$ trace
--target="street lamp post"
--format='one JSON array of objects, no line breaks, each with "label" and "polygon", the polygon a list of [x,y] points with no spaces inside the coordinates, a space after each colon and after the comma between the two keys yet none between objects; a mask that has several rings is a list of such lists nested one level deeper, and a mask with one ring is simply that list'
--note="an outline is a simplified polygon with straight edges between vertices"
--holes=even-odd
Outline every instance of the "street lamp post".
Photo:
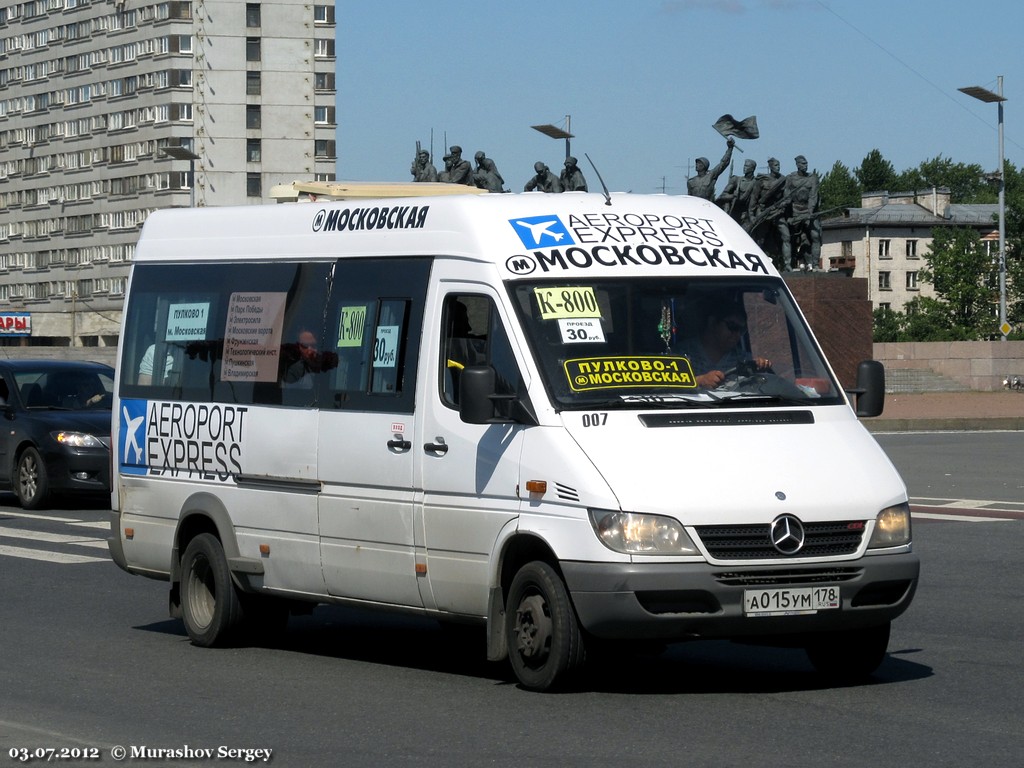
[{"label": "street lamp post", "polygon": [[566,128],[564,129],[554,125],[548,124],[530,126],[534,129],[552,138],[565,140],[565,155],[567,159],[570,157],[570,139],[575,137],[571,133],[571,116],[566,115]]},{"label": "street lamp post", "polygon": [[999,250],[998,258],[999,280],[999,329],[1002,335],[1001,340],[1006,342],[1010,327],[1007,321],[1006,275],[1005,222],[1005,184],[1004,161],[1004,133],[1003,104],[1006,100],[1003,96],[1003,76],[999,75],[997,81],[997,93],[979,86],[959,88],[965,94],[986,103],[998,103],[998,179],[999,183],[998,200],[998,220]]},{"label": "street lamp post", "polygon": [[186,147],[176,146],[161,147],[161,153],[172,158],[182,160],[189,160],[190,206],[195,208],[195,162],[200,157]]}]

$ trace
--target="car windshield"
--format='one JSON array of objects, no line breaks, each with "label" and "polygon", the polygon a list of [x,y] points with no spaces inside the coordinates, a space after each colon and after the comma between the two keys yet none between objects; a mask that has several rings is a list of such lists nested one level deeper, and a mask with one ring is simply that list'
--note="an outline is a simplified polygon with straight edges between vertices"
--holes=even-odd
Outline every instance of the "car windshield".
[{"label": "car windshield", "polygon": [[714,280],[661,277],[600,280],[527,281],[510,283],[514,303],[554,404],[560,409],[599,407],[663,407],[838,404],[845,400],[780,278]]},{"label": "car windshield", "polygon": [[99,368],[84,367],[76,368],[21,370],[13,374],[22,405],[26,408],[77,410],[111,409],[114,384],[112,372]]}]

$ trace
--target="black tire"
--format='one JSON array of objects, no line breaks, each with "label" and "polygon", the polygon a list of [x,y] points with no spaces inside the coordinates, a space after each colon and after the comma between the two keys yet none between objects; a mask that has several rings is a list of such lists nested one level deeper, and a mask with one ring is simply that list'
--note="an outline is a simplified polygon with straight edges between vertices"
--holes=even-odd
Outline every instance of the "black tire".
[{"label": "black tire", "polygon": [[203,647],[208,647],[227,644],[231,639],[242,618],[242,608],[238,593],[232,580],[225,555],[219,540],[213,534],[203,533],[193,538],[188,544],[181,562],[181,574],[180,593],[183,619],[187,633],[194,644]]},{"label": "black tire", "polygon": [[525,688],[537,691],[549,690],[565,680],[584,663],[585,657],[582,634],[564,583],[552,566],[540,561],[534,561],[523,566],[516,575],[509,591],[506,612],[506,635],[511,663],[516,676]]},{"label": "black tire", "polygon": [[32,447],[27,447],[19,458],[16,469],[14,489],[20,504],[25,509],[38,509],[42,507],[49,501],[50,495],[49,483],[45,465],[38,451]]},{"label": "black tire", "polygon": [[810,638],[806,646],[807,655],[817,671],[832,682],[845,683],[853,683],[862,682],[875,672],[886,656],[891,626],[889,622],[878,626],[855,630],[817,635]]}]

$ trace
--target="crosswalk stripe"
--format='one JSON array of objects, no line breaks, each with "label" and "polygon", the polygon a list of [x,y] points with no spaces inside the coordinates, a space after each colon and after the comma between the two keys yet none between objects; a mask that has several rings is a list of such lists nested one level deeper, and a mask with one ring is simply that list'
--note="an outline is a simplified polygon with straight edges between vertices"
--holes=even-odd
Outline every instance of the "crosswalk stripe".
[{"label": "crosswalk stripe", "polygon": [[107,545],[105,540],[92,537],[86,538],[79,536],[60,534],[31,530],[19,529],[0,526],[0,537],[6,536],[10,538],[30,540],[49,543],[63,544],[106,549]]},{"label": "crosswalk stripe", "polygon": [[99,562],[110,562],[109,558],[101,558],[63,553],[0,545],[0,556],[6,556],[65,564],[77,564]]},{"label": "crosswalk stripe", "polygon": [[950,513],[934,513],[918,512],[912,510],[912,519],[925,519],[970,522],[1012,522],[1015,518],[1001,517],[989,517],[958,515]]}]

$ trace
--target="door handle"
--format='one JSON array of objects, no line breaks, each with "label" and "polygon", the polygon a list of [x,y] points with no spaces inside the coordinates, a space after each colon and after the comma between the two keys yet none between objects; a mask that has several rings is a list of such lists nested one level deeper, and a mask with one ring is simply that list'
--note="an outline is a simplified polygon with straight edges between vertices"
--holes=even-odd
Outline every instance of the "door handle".
[{"label": "door handle", "polygon": [[402,440],[392,439],[387,442],[387,448],[405,452],[411,448],[411,442],[407,440]]},{"label": "door handle", "polygon": [[424,443],[424,451],[433,453],[444,454],[448,451],[449,447],[445,442],[438,442],[434,443]]}]

